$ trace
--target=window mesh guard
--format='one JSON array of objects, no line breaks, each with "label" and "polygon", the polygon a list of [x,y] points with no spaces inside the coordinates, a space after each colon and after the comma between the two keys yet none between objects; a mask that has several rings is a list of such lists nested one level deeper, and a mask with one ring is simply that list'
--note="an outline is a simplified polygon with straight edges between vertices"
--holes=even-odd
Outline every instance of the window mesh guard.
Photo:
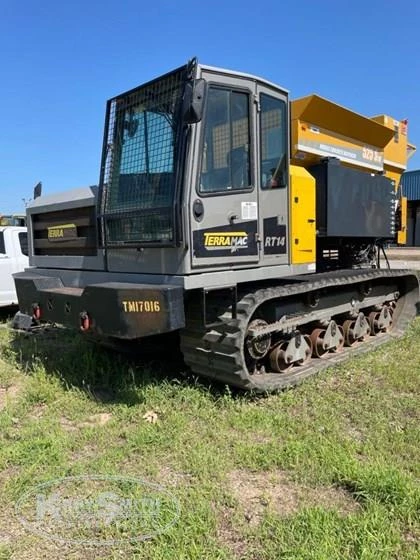
[{"label": "window mesh guard", "polygon": [[186,68],[184,67],[161,78],[108,101],[107,120],[103,157],[103,203],[102,208],[106,243],[113,246],[155,244],[175,245],[175,198],[178,162],[180,156],[179,141],[181,106],[186,75]]}]

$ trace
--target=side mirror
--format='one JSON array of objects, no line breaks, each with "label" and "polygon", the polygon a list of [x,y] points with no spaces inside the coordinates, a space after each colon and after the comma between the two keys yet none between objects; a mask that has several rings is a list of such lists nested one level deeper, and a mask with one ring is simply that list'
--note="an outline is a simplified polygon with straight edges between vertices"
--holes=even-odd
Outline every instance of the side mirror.
[{"label": "side mirror", "polygon": [[186,83],[184,95],[183,108],[183,119],[185,124],[192,124],[200,122],[203,116],[204,104],[206,87],[206,83],[204,79],[194,79]]}]

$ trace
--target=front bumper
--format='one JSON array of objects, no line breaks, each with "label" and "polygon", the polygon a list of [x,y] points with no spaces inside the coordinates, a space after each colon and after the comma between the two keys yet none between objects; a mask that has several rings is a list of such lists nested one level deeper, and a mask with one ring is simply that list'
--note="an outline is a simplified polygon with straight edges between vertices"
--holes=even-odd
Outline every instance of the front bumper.
[{"label": "front bumper", "polygon": [[40,321],[53,322],[88,331],[98,335],[127,339],[133,339],[177,330],[185,326],[184,305],[184,296],[182,287],[163,284],[140,284],[116,282],[107,282],[94,284],[81,288],[64,286],[60,278],[39,275],[30,271],[25,271],[14,275],[20,311],[29,315]]}]

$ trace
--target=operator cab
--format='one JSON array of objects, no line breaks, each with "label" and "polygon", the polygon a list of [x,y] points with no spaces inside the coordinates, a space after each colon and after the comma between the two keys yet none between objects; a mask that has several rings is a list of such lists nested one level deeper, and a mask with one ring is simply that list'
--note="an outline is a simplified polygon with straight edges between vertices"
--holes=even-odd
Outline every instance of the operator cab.
[{"label": "operator cab", "polygon": [[291,274],[289,251],[289,111],[287,91],[271,83],[253,76],[201,65],[195,61],[144,85],[108,101],[101,178],[101,221],[108,270],[186,275],[202,271],[263,266],[285,266],[284,274]]}]

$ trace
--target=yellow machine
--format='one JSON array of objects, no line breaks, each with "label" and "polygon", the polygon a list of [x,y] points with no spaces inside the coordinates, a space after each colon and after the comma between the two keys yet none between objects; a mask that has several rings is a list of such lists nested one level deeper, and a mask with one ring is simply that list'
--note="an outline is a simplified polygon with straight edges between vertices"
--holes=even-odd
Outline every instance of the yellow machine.
[{"label": "yellow machine", "polygon": [[[393,181],[397,192],[402,174],[406,169],[408,160],[414,153],[416,148],[407,141],[407,120],[398,121],[384,114],[370,118],[358,114],[348,109],[316,95],[311,95],[291,102],[291,161],[296,165],[308,167],[327,157],[336,157],[345,165],[377,174],[382,173]],[[399,196],[400,220],[397,240],[399,244],[406,244],[407,201],[405,197]]]}]

